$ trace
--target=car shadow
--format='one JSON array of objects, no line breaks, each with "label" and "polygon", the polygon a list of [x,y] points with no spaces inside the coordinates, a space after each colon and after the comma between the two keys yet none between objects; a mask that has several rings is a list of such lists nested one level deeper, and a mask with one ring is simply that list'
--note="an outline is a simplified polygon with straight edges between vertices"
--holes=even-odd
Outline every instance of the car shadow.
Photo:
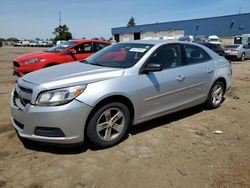
[{"label": "car shadow", "polygon": [[[198,106],[192,107],[184,110],[167,115],[142,123],[136,125],[129,128],[127,136],[126,136],[119,142],[122,142],[127,139],[128,139],[129,135],[136,135],[150,130],[164,125],[165,126],[169,126],[170,123],[174,122],[179,120],[199,113],[205,110],[202,104]],[[94,146],[87,140],[84,143],[76,145],[67,145],[49,144],[32,141],[24,139],[19,137],[23,144],[26,149],[42,152],[65,155],[78,154],[80,154],[85,152],[88,150],[96,151],[97,150],[103,150],[99,148]]]},{"label": "car shadow", "polygon": [[206,110],[203,105],[199,105],[199,106],[192,107],[184,110],[169,114],[146,122],[135,125],[136,126],[131,126],[129,132],[132,135],[134,135],[142,133],[155,128],[162,126],[169,126],[170,123],[174,122],[187,117],[194,115],[203,111],[204,110]]},{"label": "car shadow", "polygon": [[48,153],[64,155],[80,154],[83,153],[89,149],[88,144],[79,144],[69,145],[51,144],[38,142],[30,140],[27,140],[19,137],[24,147],[29,150],[33,150],[35,151]]}]

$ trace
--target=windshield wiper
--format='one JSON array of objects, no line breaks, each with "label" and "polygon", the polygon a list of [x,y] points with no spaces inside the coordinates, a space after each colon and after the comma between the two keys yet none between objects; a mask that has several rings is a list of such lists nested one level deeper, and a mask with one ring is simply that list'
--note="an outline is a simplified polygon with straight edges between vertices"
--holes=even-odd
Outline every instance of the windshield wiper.
[{"label": "windshield wiper", "polygon": [[89,63],[87,64],[99,66],[104,66],[104,65],[97,63]]},{"label": "windshield wiper", "polygon": [[100,66],[104,66],[104,65],[97,63],[91,63],[86,60],[82,60],[79,62],[83,63],[87,63],[86,64]]}]

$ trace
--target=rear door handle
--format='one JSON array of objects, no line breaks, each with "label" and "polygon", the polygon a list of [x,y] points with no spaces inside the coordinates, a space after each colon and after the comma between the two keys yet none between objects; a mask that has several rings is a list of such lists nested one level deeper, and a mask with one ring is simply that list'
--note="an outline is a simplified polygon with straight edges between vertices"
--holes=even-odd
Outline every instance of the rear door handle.
[{"label": "rear door handle", "polygon": [[186,77],[182,75],[178,75],[176,78],[177,81],[183,81],[185,78]]},{"label": "rear door handle", "polygon": [[213,69],[212,68],[208,68],[207,71],[207,73],[212,73],[213,71]]}]

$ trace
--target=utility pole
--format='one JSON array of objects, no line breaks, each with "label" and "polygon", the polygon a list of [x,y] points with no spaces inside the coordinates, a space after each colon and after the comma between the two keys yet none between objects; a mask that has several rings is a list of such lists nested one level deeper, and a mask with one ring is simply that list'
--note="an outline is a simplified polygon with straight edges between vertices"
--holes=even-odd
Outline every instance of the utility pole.
[{"label": "utility pole", "polygon": [[239,10],[239,14],[241,14],[241,9],[242,7],[240,5]]},{"label": "utility pole", "polygon": [[59,24],[61,27],[61,11],[59,11]]}]

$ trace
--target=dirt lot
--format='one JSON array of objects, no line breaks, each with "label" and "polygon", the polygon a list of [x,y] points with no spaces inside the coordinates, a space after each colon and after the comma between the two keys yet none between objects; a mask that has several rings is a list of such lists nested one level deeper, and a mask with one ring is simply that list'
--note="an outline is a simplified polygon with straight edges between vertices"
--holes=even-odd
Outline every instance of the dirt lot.
[{"label": "dirt lot", "polygon": [[[241,62],[233,62],[233,82],[231,90],[227,94],[224,102],[220,108],[210,111],[197,107],[186,110],[138,125],[130,129],[128,138],[118,145],[109,149],[101,150],[92,149],[87,142],[83,147],[65,148],[38,145],[31,143],[24,146],[17,136],[11,125],[10,118],[9,99],[16,80],[12,75],[12,59],[19,55],[38,50],[37,48],[20,48],[2,47],[0,51],[0,155],[0,187],[200,187],[204,188],[209,187],[250,187],[250,65],[250,61]],[[214,130],[222,130],[223,134],[214,134]]]}]

